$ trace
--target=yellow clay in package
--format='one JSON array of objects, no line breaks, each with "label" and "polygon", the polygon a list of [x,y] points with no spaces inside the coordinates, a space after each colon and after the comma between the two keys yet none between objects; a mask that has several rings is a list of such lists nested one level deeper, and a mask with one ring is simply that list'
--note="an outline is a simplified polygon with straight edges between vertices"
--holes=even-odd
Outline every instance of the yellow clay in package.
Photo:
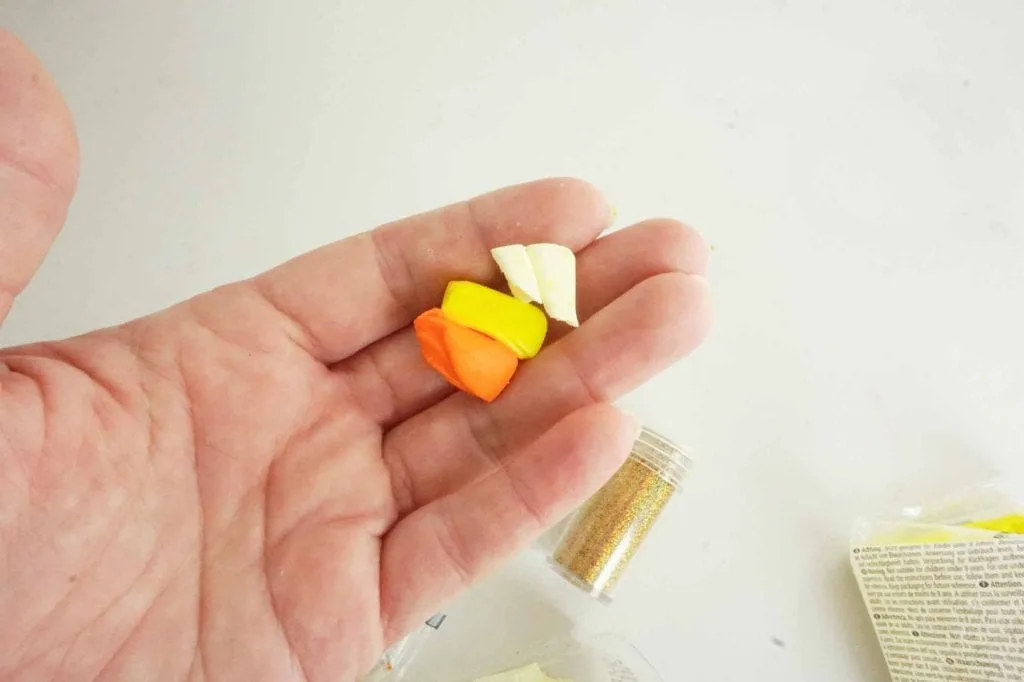
[{"label": "yellow clay in package", "polygon": [[1024,534],[1024,514],[1011,514],[999,518],[982,521],[964,523],[964,527],[986,530],[1002,533]]},{"label": "yellow clay in package", "polygon": [[1024,679],[1024,512],[1016,496],[998,484],[987,484],[969,490],[943,502],[914,508],[893,517],[863,519],[855,528],[851,545],[851,565],[894,682],[944,682],[950,680],[1007,681]]}]

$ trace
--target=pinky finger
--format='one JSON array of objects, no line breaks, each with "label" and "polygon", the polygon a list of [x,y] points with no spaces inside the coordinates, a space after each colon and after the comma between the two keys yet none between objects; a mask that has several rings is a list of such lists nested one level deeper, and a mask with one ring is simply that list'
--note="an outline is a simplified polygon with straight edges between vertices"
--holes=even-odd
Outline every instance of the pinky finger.
[{"label": "pinky finger", "polygon": [[476,580],[526,546],[605,483],[626,458],[640,427],[629,417],[609,404],[590,405],[566,416],[520,452],[506,458],[502,466],[406,516],[384,539],[381,557],[381,606],[386,642],[395,641]]}]

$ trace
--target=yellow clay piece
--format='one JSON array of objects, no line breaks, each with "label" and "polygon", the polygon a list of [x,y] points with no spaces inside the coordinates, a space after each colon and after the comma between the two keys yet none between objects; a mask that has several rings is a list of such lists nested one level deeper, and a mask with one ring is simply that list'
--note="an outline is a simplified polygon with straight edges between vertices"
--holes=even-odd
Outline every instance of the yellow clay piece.
[{"label": "yellow clay piece", "polygon": [[872,539],[872,544],[903,545],[916,544],[941,544],[969,542],[991,539],[992,536],[985,533],[1024,534],[1024,514],[1011,514],[1000,518],[960,523],[948,526],[934,525],[920,525],[912,524],[875,535]]},{"label": "yellow clay piece", "polygon": [[871,544],[882,545],[910,545],[941,544],[976,541],[985,537],[963,532],[957,533],[956,528],[945,528],[930,526],[923,526],[919,527],[909,527],[902,529],[885,532],[872,537]]},{"label": "yellow clay piece", "polygon": [[512,296],[469,281],[454,281],[449,283],[444,296],[441,309],[448,320],[484,334],[506,345],[521,359],[533,358],[539,351],[547,334],[548,322],[547,317],[542,310]]},{"label": "yellow clay piece", "polygon": [[994,519],[967,523],[963,524],[966,527],[993,531],[998,533],[1019,534],[1024,534],[1024,515],[1020,514],[1012,514],[1003,517]]},{"label": "yellow clay piece", "polygon": [[516,669],[478,679],[474,682],[574,682],[567,678],[553,678],[547,675],[538,664],[534,663]]}]

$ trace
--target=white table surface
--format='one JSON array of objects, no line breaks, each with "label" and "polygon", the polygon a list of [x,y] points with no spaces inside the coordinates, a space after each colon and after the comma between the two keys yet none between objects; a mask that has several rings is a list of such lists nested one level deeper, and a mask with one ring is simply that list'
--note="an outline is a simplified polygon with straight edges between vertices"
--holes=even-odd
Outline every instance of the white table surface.
[{"label": "white table surface", "polygon": [[365,227],[505,184],[551,174],[578,174],[607,190],[625,223],[656,214],[679,216],[703,230],[712,244],[717,321],[704,348],[623,403],[696,451],[700,467],[639,556],[611,608],[587,608],[529,553],[456,604],[429,658],[442,671],[562,630],[575,618],[586,629],[615,629],[632,637],[669,680],[882,682],[887,676],[846,561],[849,527],[857,514],[917,501],[997,472],[1024,474],[1024,274],[1024,4],[1013,0],[978,2],[634,2],[610,0],[407,2],[227,0],[2,0],[0,22],[22,36],[53,70],[77,118],[83,157],[81,186],[67,228],[0,335],[4,343],[71,334],[131,318]]}]

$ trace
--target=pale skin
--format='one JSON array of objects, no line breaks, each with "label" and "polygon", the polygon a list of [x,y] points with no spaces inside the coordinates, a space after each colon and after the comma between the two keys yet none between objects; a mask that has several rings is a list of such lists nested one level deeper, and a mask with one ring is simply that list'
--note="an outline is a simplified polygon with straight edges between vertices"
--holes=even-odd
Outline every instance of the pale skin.
[{"label": "pale skin", "polygon": [[[580,180],[554,179],[507,188],[336,242],[249,280],[233,283],[148,317],[76,338],[0,350],[0,680],[195,680],[354,681],[393,642],[465,588],[525,546],[606,481],[627,455],[638,425],[610,403],[695,349],[710,324],[706,247],[697,232],[671,219],[653,219],[602,237],[612,213],[601,194]],[[487,250],[502,243],[562,242],[578,251],[580,329],[553,325],[550,342],[537,358],[522,365],[511,386],[491,405],[453,390],[421,360],[410,325],[416,314],[437,305],[447,280],[500,282]],[[28,50],[9,34],[0,33],[0,318],[32,276],[64,221],[79,172],[72,120],[52,80]]]}]

